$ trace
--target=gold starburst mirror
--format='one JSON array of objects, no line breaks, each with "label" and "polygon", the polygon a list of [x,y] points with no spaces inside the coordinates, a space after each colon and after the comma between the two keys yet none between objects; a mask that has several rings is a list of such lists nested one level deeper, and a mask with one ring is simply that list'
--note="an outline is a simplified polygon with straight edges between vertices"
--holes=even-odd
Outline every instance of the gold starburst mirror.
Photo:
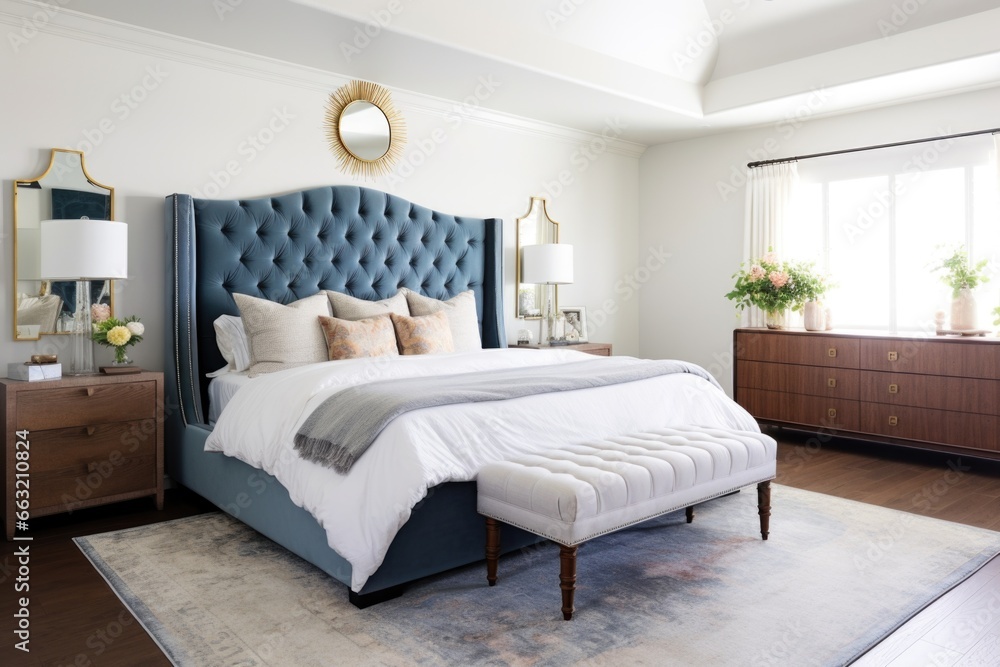
[{"label": "gold starburst mirror", "polygon": [[406,129],[404,119],[393,103],[390,91],[375,83],[356,80],[343,86],[330,95],[326,110],[326,128],[330,148],[340,162],[341,169],[354,175],[370,178],[389,173],[401,156],[406,140]]}]

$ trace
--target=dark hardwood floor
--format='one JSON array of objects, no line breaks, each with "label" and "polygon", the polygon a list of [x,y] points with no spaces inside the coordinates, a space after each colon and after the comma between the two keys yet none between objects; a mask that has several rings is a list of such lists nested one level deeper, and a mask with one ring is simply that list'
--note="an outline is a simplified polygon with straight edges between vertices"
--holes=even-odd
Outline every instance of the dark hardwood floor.
[{"label": "dark hardwood floor", "polygon": [[[49,517],[32,521],[31,542],[5,542],[0,545],[0,634],[0,665],[61,666],[167,666],[168,661],[70,539],[74,536],[94,534],[211,511],[211,505],[182,489],[168,490],[164,511],[156,512],[148,499],[74,512],[71,516]],[[994,530],[1000,530],[1000,462],[836,439],[818,448],[810,445],[808,436],[788,431],[772,431],[779,440],[777,483]],[[1000,665],[1000,560],[996,560],[915,617],[855,664],[868,665]],[[30,596],[30,654],[13,648],[17,597]],[[30,545],[30,592],[14,593],[18,567],[16,550],[25,544]]]}]

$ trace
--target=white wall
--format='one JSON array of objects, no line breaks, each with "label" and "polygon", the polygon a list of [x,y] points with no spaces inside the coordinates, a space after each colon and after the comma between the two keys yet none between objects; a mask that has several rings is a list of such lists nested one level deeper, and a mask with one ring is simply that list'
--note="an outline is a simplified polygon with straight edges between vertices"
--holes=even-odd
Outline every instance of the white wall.
[{"label": "white wall", "polygon": [[640,205],[639,248],[661,244],[674,255],[663,270],[655,272],[639,293],[641,356],[686,358],[708,368],[730,390],[732,331],[739,324],[732,303],[723,297],[733,285],[731,277],[743,259],[744,175],[749,161],[798,155],[1000,127],[1000,87],[943,98],[916,102],[833,117],[808,119],[810,114],[822,112],[822,93],[816,93],[813,109],[799,108],[799,119],[755,129],[652,147],[640,159]]},{"label": "white wall", "polygon": [[[118,313],[139,315],[146,324],[146,338],[131,355],[145,368],[163,369],[164,275],[167,260],[162,197],[176,191],[221,198],[264,196],[306,187],[357,182],[339,171],[325,142],[323,117],[327,94],[347,80],[341,76],[238,54],[65,12],[16,49],[6,42],[0,49],[0,89],[4,92],[2,147],[2,266],[0,270],[0,364],[24,361],[32,352],[59,351],[65,337],[47,336],[40,342],[12,342],[12,180],[38,176],[47,166],[49,147],[84,148],[91,177],[116,188],[116,217],[129,223],[130,280],[119,284]],[[394,92],[408,124],[410,142],[404,159],[420,166],[402,172],[408,177],[360,184],[383,189],[426,206],[454,214],[504,218],[508,336],[513,341],[518,326],[513,317],[514,218],[526,212],[530,195],[550,195],[561,172],[566,172],[558,196],[550,196],[549,212],[562,224],[563,241],[577,246],[577,282],[562,289],[560,303],[597,309],[614,295],[615,282],[636,264],[638,214],[638,157],[643,147],[617,142],[609,150],[593,136],[512,117],[481,113],[407,91]],[[638,300],[622,302],[616,315],[592,333],[592,340],[612,342],[619,353],[637,353]],[[516,86],[515,81],[494,81],[487,87],[475,79],[465,82],[471,100],[490,95],[489,87]],[[0,17],[0,33],[18,32],[22,26]],[[594,159],[581,159],[580,145],[594,142]],[[269,141],[260,151],[247,142],[250,136]],[[104,364],[112,354],[100,347],[97,361]],[[239,174],[226,176],[227,165]]]}]

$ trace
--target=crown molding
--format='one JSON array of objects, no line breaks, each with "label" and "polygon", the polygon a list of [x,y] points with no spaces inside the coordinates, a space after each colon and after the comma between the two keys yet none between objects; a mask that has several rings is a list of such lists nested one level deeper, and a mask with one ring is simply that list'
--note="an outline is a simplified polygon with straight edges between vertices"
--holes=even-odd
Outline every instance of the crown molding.
[{"label": "crown molding", "polygon": [[[156,57],[263,81],[296,87],[301,89],[328,93],[356,78],[341,74],[196,40],[75,11],[54,1],[40,2],[33,0],[0,0],[0,23],[16,28],[24,27],[26,20],[42,33],[94,44],[142,55]],[[400,108],[446,120],[459,114],[464,121],[573,145],[583,144],[599,138],[606,144],[608,152],[635,158],[640,157],[646,149],[646,145],[600,135],[516,115],[482,108],[466,108],[459,102],[390,86]],[[45,12],[46,21],[32,21],[39,11]]]}]

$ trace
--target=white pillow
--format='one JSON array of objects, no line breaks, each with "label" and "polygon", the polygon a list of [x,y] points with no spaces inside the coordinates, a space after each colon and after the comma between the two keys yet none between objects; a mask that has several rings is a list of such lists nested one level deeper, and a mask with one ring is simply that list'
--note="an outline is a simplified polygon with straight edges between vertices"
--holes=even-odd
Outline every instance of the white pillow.
[{"label": "white pillow", "polygon": [[329,301],[325,294],[319,293],[287,305],[242,294],[233,294],[241,315],[250,353],[250,377],[276,371],[289,367],[328,360],[327,344],[318,317],[330,315]]},{"label": "white pillow", "polygon": [[353,321],[394,313],[401,315],[411,315],[405,297],[402,292],[381,301],[371,301],[357,298],[343,293],[327,290],[326,294],[329,299],[333,316],[339,319]]},{"label": "white pillow", "polygon": [[411,316],[424,316],[443,310],[448,318],[454,345],[454,351],[459,352],[481,350],[482,346],[474,291],[470,290],[461,293],[446,301],[442,301],[425,296],[403,287],[400,292],[404,292]]},{"label": "white pillow", "polygon": [[208,377],[216,377],[229,372],[243,372],[251,366],[249,347],[245,331],[240,317],[228,315],[222,315],[212,323],[216,334],[216,342],[222,356],[227,362],[227,366],[217,371],[207,374]]}]

